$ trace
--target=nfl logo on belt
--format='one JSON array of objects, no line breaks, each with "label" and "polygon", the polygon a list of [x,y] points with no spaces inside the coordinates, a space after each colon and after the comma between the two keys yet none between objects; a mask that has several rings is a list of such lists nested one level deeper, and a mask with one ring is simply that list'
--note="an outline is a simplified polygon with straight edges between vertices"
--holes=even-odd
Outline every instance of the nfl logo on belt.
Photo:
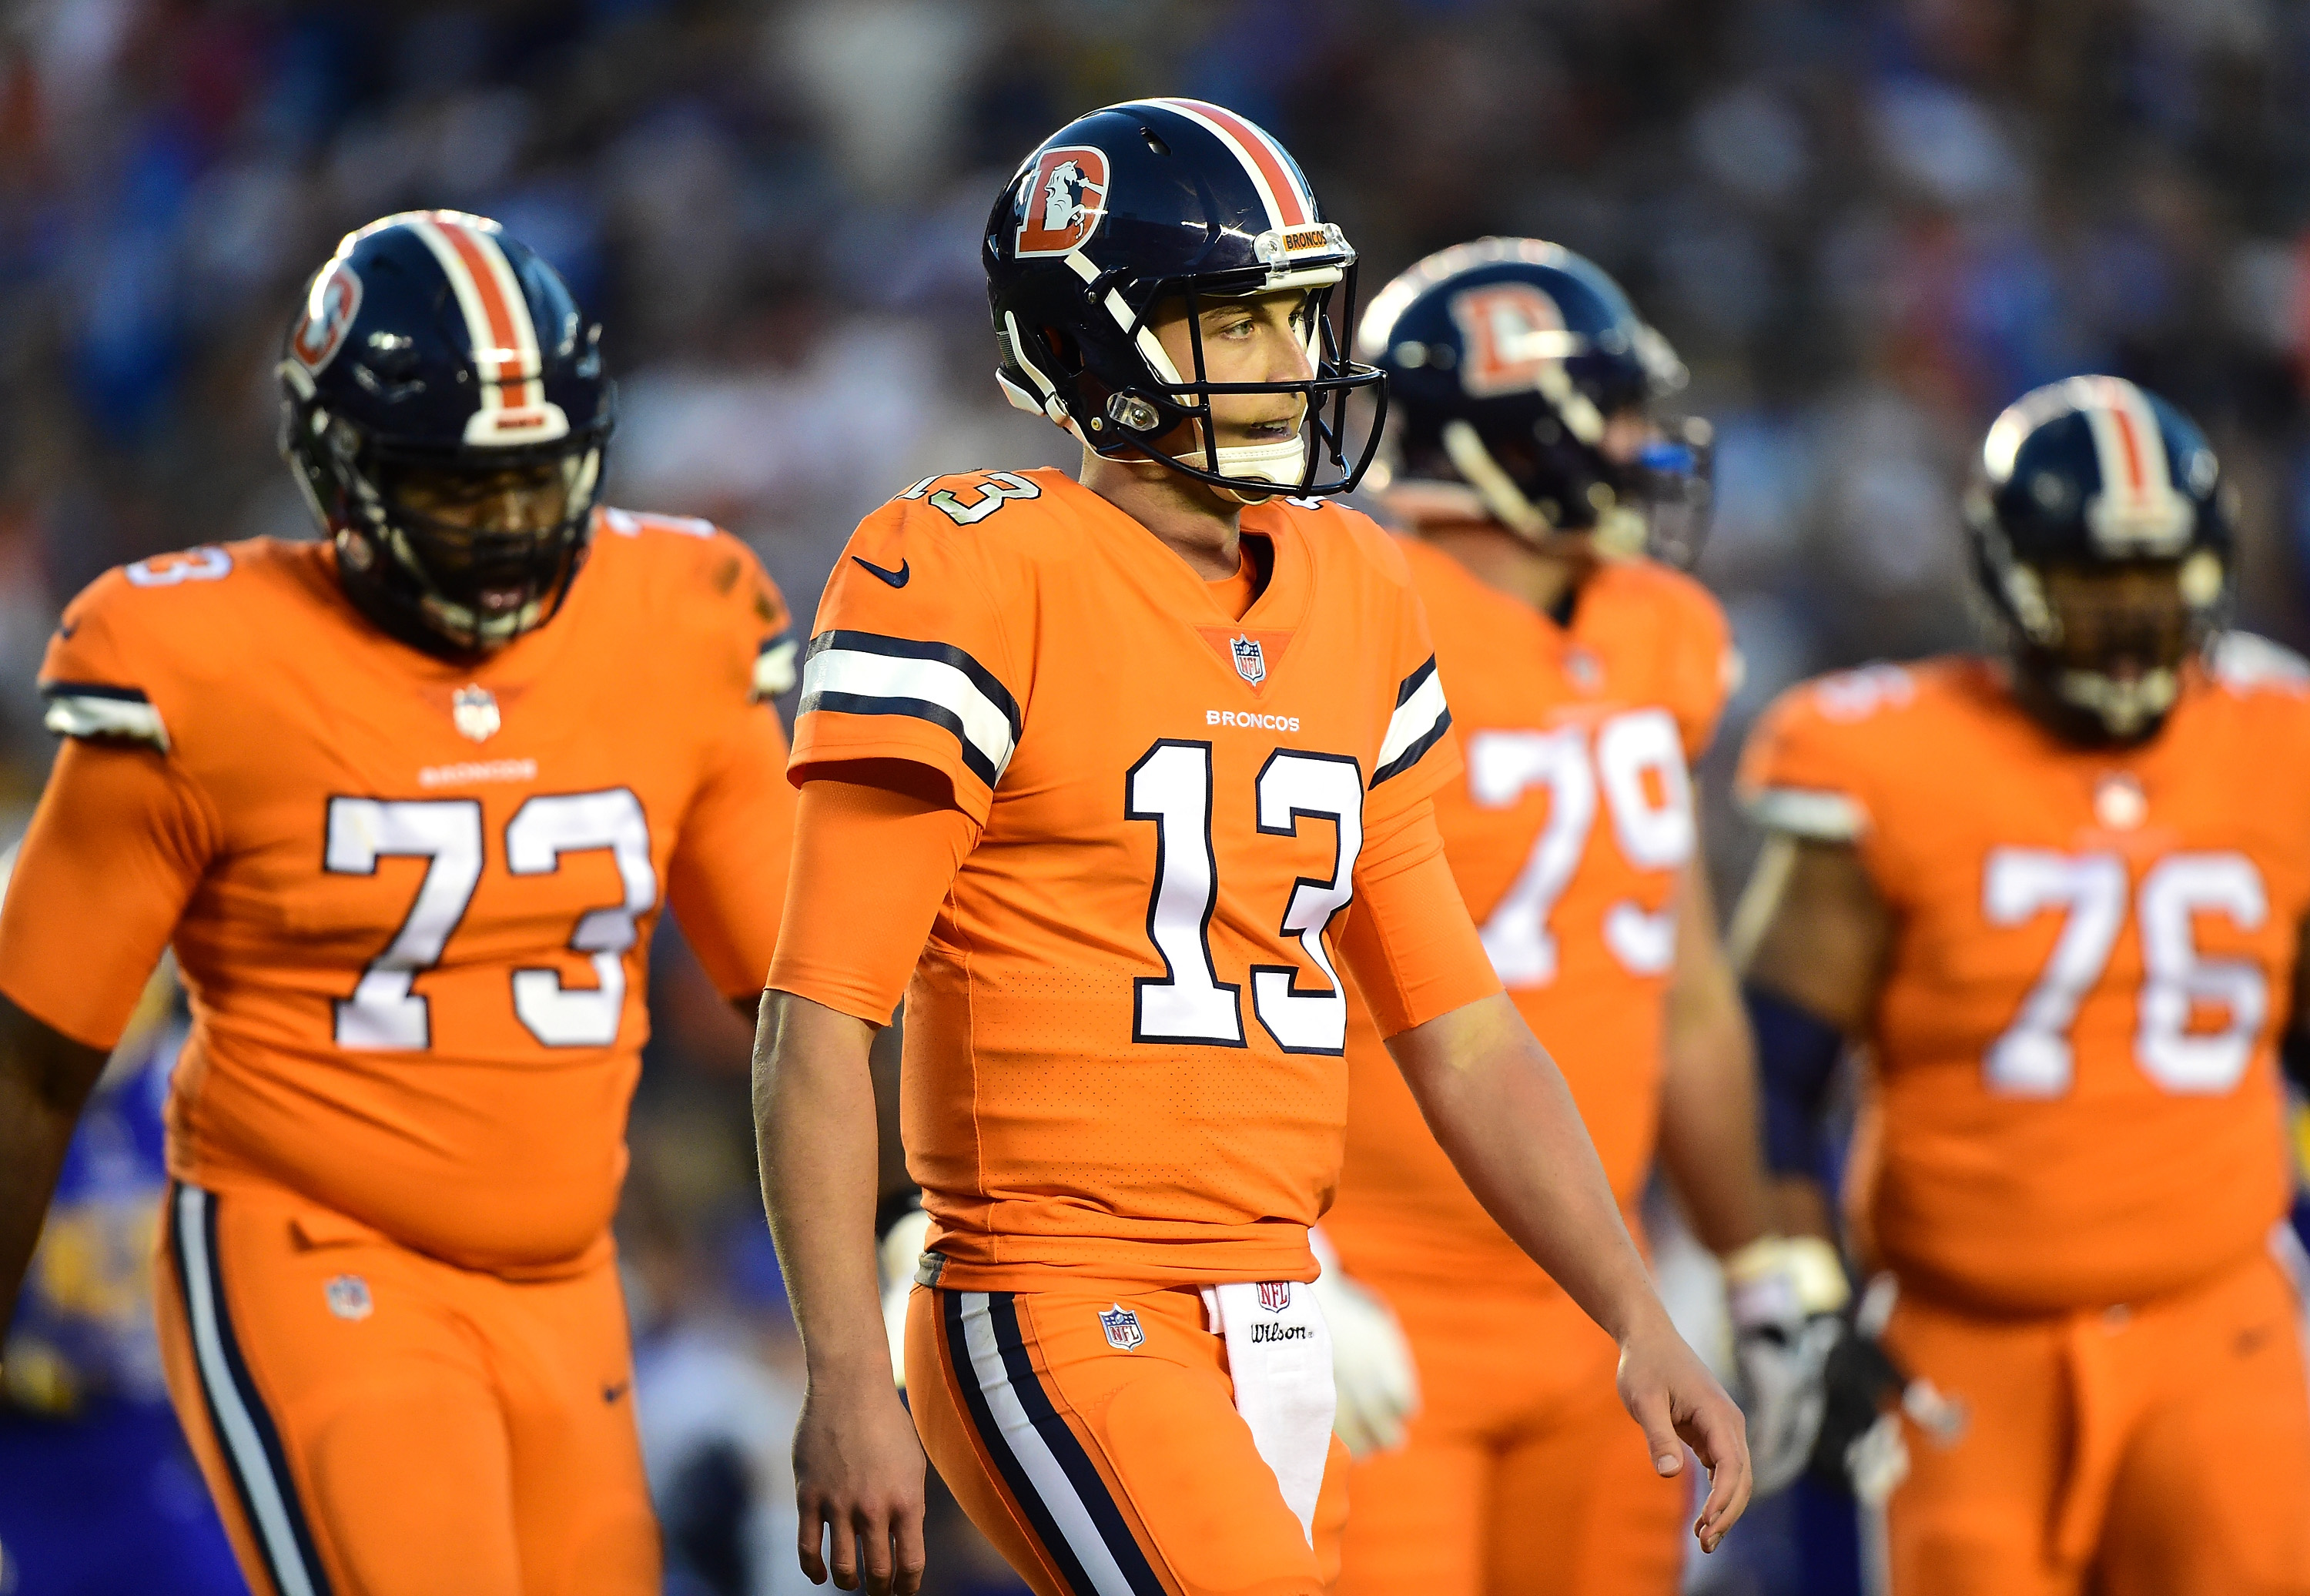
[{"label": "nfl logo on belt", "polygon": [[374,1310],[369,1290],[363,1278],[353,1274],[343,1274],[330,1279],[325,1284],[325,1297],[331,1313],[341,1319],[354,1321],[365,1320]]},{"label": "nfl logo on belt", "polygon": [[501,717],[497,700],[490,690],[476,684],[472,684],[454,694],[452,704],[453,723],[459,733],[476,742],[484,742],[501,729]]},{"label": "nfl logo on belt", "polygon": [[1280,1314],[1287,1310],[1290,1305],[1291,1287],[1289,1282],[1257,1282],[1256,1294],[1260,1307],[1264,1311]]},{"label": "nfl logo on belt", "polygon": [[1116,1304],[1099,1314],[1099,1323],[1109,1344],[1118,1350],[1132,1350],[1142,1345],[1146,1338],[1142,1325],[1134,1311]]},{"label": "nfl logo on belt", "polygon": [[1239,675],[1249,684],[1255,686],[1263,682],[1266,673],[1262,643],[1258,639],[1239,636],[1231,639],[1233,660]]}]

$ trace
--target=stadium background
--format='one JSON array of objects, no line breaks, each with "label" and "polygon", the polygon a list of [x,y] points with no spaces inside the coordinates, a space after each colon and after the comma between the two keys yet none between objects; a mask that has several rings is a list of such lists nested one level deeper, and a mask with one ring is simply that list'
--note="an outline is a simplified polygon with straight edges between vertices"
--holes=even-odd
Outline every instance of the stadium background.
[{"label": "stadium background", "polygon": [[[1564,0],[1515,5],[1469,0],[816,0],[759,5],[669,0],[446,6],[17,0],[0,11],[0,800],[20,822],[50,759],[31,677],[60,603],[108,565],[193,542],[311,530],[274,447],[274,360],[300,281],[349,227],[405,206],[456,206],[491,214],[558,265],[605,332],[623,403],[612,472],[614,503],[714,516],[754,544],[803,614],[855,518],[930,471],[1064,461],[1058,434],[1000,406],[975,247],[991,195],[1032,143],[1080,110],[1140,93],[1189,92],[1235,106],[1281,136],[1362,252],[1364,295],[1429,249],[1489,231],[1557,239],[1613,271],[1693,369],[1689,404],[1719,427],[1716,525],[1699,571],[1728,605],[1750,671],[1705,780],[1722,902],[1754,846],[1720,796],[1745,723],[1781,685],[1814,670],[1967,641],[1957,498],[1969,449],[1999,406],[2033,384],[2081,369],[2117,370],[2175,399],[2206,423],[2245,500],[2241,620],[2296,646],[2309,641],[2310,449],[2301,388],[2310,193],[2310,11],[2270,0]],[[684,1593],[797,1588],[778,1512],[798,1363],[752,1187],[742,1030],[667,935],[623,1227],[644,1351],[639,1404]],[[1715,1589],[1795,1590],[1791,1570],[1827,1557],[1784,1513],[1743,1527]],[[1015,1588],[959,1546],[934,1566],[937,1592]]]}]

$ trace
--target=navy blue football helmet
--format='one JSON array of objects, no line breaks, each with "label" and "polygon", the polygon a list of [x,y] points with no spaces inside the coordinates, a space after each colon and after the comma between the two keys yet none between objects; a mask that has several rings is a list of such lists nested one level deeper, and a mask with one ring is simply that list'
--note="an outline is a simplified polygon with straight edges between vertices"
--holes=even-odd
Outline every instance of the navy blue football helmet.
[{"label": "navy blue football helmet", "polygon": [[[1351,490],[1375,452],[1385,401],[1380,373],[1345,356],[1346,329],[1352,324],[1356,254],[1337,225],[1327,221],[1296,161],[1273,138],[1241,116],[1203,101],[1161,98],[1112,106],[1071,122],[1029,155],[993,206],[983,246],[1003,390],[1016,407],[1045,415],[1107,458],[1147,457],[1251,503],[1280,492],[1316,497]],[[1208,380],[1196,320],[1201,300],[1294,289],[1309,291],[1308,379],[1286,383],[1218,383]],[[1306,399],[1307,424],[1289,444],[1219,448],[1209,399],[1229,393],[1295,393]],[[1183,299],[1194,340],[1193,369],[1178,371],[1150,325],[1159,303]],[[1357,449],[1347,445],[1350,394],[1368,387],[1379,397],[1378,412]],[[1184,424],[1194,428],[1203,447],[1174,454],[1154,446]]]},{"label": "navy blue football helmet", "polygon": [[[2015,669],[2017,689],[2027,705],[2062,736],[2083,744],[2138,742],[2155,734],[2176,699],[2186,658],[2207,648],[2226,623],[2232,595],[2233,525],[2217,458],[2197,425],[2168,403],[2122,378],[2086,375],[2040,386],[2008,407],[1988,431],[1965,508],[1972,562],[1979,591]],[[2132,568],[2145,578],[2137,598],[2116,606],[2063,598],[2063,575],[2119,572]]]},{"label": "navy blue football helmet", "polygon": [[[456,212],[406,212],[348,234],[310,282],[277,369],[284,394],[282,449],[337,551],[340,577],[349,595],[376,623],[411,646],[453,657],[486,653],[544,623],[556,612],[586,556],[613,410],[612,386],[603,372],[598,325],[587,323],[553,268],[489,220]],[[535,530],[479,530],[447,525],[407,502],[396,486],[403,472],[497,473],[509,466],[560,474],[560,518]]]},{"label": "navy blue football helmet", "polygon": [[1616,282],[1592,262],[1558,245],[1528,239],[1489,238],[1440,250],[1410,268],[1376,295],[1358,333],[1357,354],[1385,371],[1397,421],[1385,466],[1393,492],[1407,504],[1425,504],[1440,515],[1495,521],[1537,542],[1565,533],[1593,534],[1617,553],[1647,552],[1683,568],[1694,563],[1705,537],[1710,500],[1711,436],[1706,421],[1689,417],[1652,427],[1628,459],[1606,450],[1607,426],[1617,413],[1646,412],[1686,384],[1686,371],[1663,337],[1641,319]]}]

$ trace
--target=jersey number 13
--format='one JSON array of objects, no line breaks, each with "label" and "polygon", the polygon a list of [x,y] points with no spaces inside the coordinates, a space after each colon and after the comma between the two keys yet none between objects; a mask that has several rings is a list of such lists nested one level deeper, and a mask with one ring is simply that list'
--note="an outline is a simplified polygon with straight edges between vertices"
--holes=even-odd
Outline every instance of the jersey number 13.
[{"label": "jersey number 13", "polygon": [[[1208,936],[1218,898],[1217,862],[1211,830],[1213,794],[1211,743],[1166,739],[1157,742],[1127,773],[1126,816],[1157,825],[1158,863],[1148,910],[1148,932],[1168,973],[1134,981],[1134,1042],[1246,1046],[1240,984],[1219,982]],[[1354,759],[1345,757],[1279,749],[1269,757],[1255,780],[1258,832],[1297,837],[1302,818],[1333,822],[1337,845],[1328,877],[1298,879],[1284,908],[1281,933],[1295,937],[1330,989],[1314,993],[1298,990],[1296,966],[1251,967],[1254,1014],[1278,1046],[1287,1053],[1340,1054],[1344,1049],[1348,1002],[1323,941],[1324,930],[1352,898],[1351,875],[1361,845],[1363,778]]]}]

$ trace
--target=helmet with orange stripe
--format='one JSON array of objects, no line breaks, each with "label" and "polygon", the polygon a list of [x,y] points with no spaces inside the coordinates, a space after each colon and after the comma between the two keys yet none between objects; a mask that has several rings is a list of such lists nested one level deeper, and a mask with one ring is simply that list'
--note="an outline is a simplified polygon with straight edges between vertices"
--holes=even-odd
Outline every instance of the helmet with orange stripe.
[{"label": "helmet with orange stripe", "polygon": [[[1355,486],[1376,447],[1385,403],[1382,374],[1347,358],[1345,339],[1352,319],[1356,253],[1337,224],[1326,221],[1298,162],[1269,134],[1240,115],[1205,101],[1161,98],[1112,106],[1077,119],[1046,139],[1020,167],[994,205],[983,245],[1003,391],[1016,407],[1046,415],[1101,456],[1150,460],[1249,503],[1279,493],[1321,497]],[[1215,381],[1209,375],[1200,320],[1219,301],[1293,292],[1303,296],[1293,315],[1306,353],[1304,376],[1269,381]],[[1255,441],[1225,446],[1212,400],[1236,395],[1281,395],[1298,401],[1296,425],[1275,421]],[[1350,443],[1350,396],[1363,389],[1381,399],[1361,439]],[[1188,359],[1176,360],[1157,334],[1159,319],[1184,314]]]},{"label": "helmet with orange stripe", "polygon": [[1393,514],[1412,524],[1492,521],[1544,549],[1594,545],[1618,554],[1646,553],[1687,569],[1697,560],[1709,523],[1713,433],[1701,418],[1664,414],[1666,402],[1687,384],[1687,370],[1663,336],[1643,320],[1617,282],[1593,262],[1557,244],[1533,239],[1492,237],[1450,247],[1417,262],[1376,294],[1358,332],[1358,353],[1386,371],[1395,423],[1376,478]]},{"label": "helmet with orange stripe", "polygon": [[353,603],[388,633],[421,650],[455,658],[489,652],[542,625],[556,612],[586,556],[614,399],[598,352],[599,326],[586,322],[561,278],[542,259],[483,217],[438,210],[393,214],[346,236],[310,281],[277,369],[284,393],[282,449],[336,550],[340,579]]},{"label": "helmet with orange stripe", "polygon": [[2231,595],[2232,521],[2217,458],[2196,424],[2167,402],[2122,378],[2089,375],[2050,384],[2022,396],[1996,420],[1985,439],[1966,508],[1973,568],[1993,627],[2013,663],[2017,694],[2035,716],[2067,741],[2087,745],[2137,743],[2155,735],[2178,697],[2187,660],[2207,647],[2225,622]]}]

